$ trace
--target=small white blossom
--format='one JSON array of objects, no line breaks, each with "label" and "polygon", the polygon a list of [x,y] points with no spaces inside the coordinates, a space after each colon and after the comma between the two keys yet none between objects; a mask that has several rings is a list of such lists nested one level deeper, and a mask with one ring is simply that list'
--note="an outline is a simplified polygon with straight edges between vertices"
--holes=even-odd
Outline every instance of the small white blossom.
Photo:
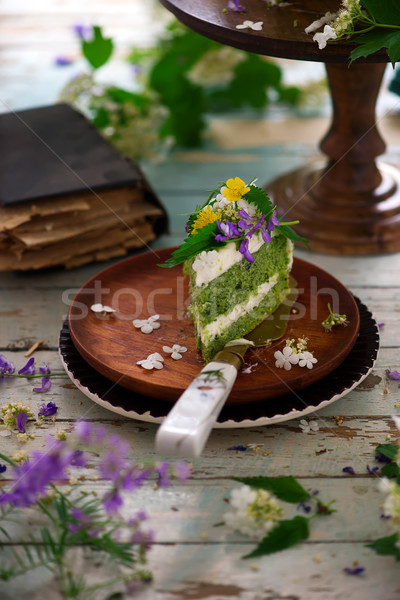
[{"label": "small white blossom", "polygon": [[237,530],[250,537],[260,540],[275,526],[284,513],[274,496],[267,491],[262,489],[257,490],[245,485],[232,491],[230,505],[236,511],[224,513],[224,523],[233,530]]},{"label": "small white blossom", "polygon": [[187,348],[178,344],[173,344],[172,348],[168,346],[163,346],[163,351],[169,354],[171,354],[171,358],[175,360],[179,360],[182,358],[182,354],[186,352]]},{"label": "small white blossom", "polygon": [[256,31],[261,31],[263,26],[263,21],[254,22],[249,20],[245,20],[243,23],[236,25],[236,29],[248,29],[246,28]]},{"label": "small white blossom", "polygon": [[283,368],[286,370],[291,370],[292,366],[298,364],[299,360],[299,357],[292,347],[287,346],[281,351],[277,351],[273,354],[276,360],[275,365],[278,368]]},{"label": "small white blossom", "polygon": [[309,34],[310,33],[317,30],[318,29],[324,25],[334,20],[336,16],[336,13],[332,13],[328,11],[321,18],[314,21],[307,27],[305,29],[305,33]]},{"label": "small white blossom", "polygon": [[93,312],[98,313],[104,315],[106,315],[114,313],[115,311],[114,309],[106,305],[102,305],[101,303],[96,303],[98,304],[93,304],[90,308]]},{"label": "small white blossom", "polygon": [[394,415],[393,414],[392,419],[394,422],[398,430],[399,429],[400,431],[400,416]]},{"label": "small white blossom", "polygon": [[141,366],[145,369],[148,370],[152,370],[153,368],[158,369],[162,369],[164,365],[163,366],[164,358],[158,353],[153,353],[148,356],[147,359],[142,359],[144,360],[137,361],[137,365]]},{"label": "small white blossom", "polygon": [[303,433],[309,433],[313,431],[315,431],[315,432],[319,430],[319,426],[317,422],[318,421],[313,420],[308,422],[304,419],[303,418],[300,422],[299,426]]},{"label": "small white blossom", "polygon": [[383,504],[383,513],[386,517],[390,517],[390,521],[389,524],[392,530],[396,533],[398,538],[396,544],[396,546],[400,548],[400,487],[395,480],[390,480],[384,477],[379,481],[379,490],[387,495]]},{"label": "small white blossom", "polygon": [[313,37],[313,41],[317,42],[320,50],[324,49],[326,47],[328,39],[336,39],[337,36],[335,31],[333,30],[331,26],[327,25],[325,25],[323,32],[316,33]]},{"label": "small white blossom", "polygon": [[158,323],[159,315],[158,314],[151,316],[147,319],[139,320],[141,319],[136,319],[132,322],[135,327],[140,329],[142,333],[149,334],[153,332],[153,330],[160,328],[160,323]]},{"label": "small white blossom", "polygon": [[299,362],[300,363],[298,363],[300,367],[305,367],[305,365],[308,369],[312,369],[314,364],[318,362],[318,360],[314,357],[312,353],[307,351],[305,351],[298,354]]}]

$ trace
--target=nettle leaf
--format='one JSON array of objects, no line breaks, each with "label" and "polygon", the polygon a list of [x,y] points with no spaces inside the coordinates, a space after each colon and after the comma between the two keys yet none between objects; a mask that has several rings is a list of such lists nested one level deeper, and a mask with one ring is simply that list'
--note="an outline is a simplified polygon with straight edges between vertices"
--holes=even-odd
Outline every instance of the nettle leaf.
[{"label": "nettle leaf", "polygon": [[242,557],[245,559],[271,554],[291,547],[308,538],[309,536],[309,522],[307,518],[301,516],[297,516],[290,520],[283,520],[275,527],[269,533],[252,552]]},{"label": "nettle leaf", "polygon": [[367,547],[373,548],[377,554],[384,555],[391,555],[395,556],[398,562],[400,559],[400,549],[396,546],[398,539],[397,533],[396,533],[389,536],[377,539],[372,543],[367,545]]},{"label": "nettle leaf", "polygon": [[376,447],[375,454],[377,455],[382,454],[393,461],[397,457],[398,447],[395,445],[390,443],[388,444],[381,444]]},{"label": "nettle leaf", "polygon": [[275,478],[261,477],[243,478],[232,478],[235,480],[258,489],[264,489],[272,492],[281,500],[292,503],[298,503],[306,500],[310,498],[311,494],[300,485],[293,476]]},{"label": "nettle leaf", "polygon": [[108,61],[112,54],[113,50],[113,42],[111,38],[104,38],[100,26],[93,26],[93,38],[90,40],[82,40],[82,45],[81,45],[83,54],[93,68],[97,69],[104,65]]},{"label": "nettle leaf", "polygon": [[388,25],[400,25],[400,4],[398,0],[361,0],[361,4],[369,13],[373,17],[379,22]]},{"label": "nettle leaf", "polygon": [[384,48],[388,49],[388,54],[393,64],[400,59],[400,44],[399,42],[400,32],[396,31],[390,31],[383,33],[380,31],[372,31],[368,33],[353,37],[352,41],[358,46],[350,53],[350,63],[361,57],[366,57]]},{"label": "nettle leaf", "polygon": [[387,464],[382,467],[381,470],[382,475],[383,475],[389,478],[396,478],[400,477],[400,469],[398,465],[394,462]]},{"label": "nettle leaf", "polygon": [[253,204],[264,214],[268,215],[272,213],[273,207],[271,202],[266,192],[262,189],[256,186],[250,186],[250,191],[245,194],[244,199],[248,202]]},{"label": "nettle leaf", "polygon": [[309,247],[309,243],[307,239],[301,236],[294,231],[290,226],[286,225],[280,225],[279,227],[279,231],[280,231],[289,239],[295,242],[300,242],[304,243],[307,247]]},{"label": "nettle leaf", "polygon": [[215,222],[214,223],[210,223],[199,229],[197,233],[187,237],[178,249],[174,251],[171,257],[163,264],[157,265],[161,267],[173,267],[195,256],[204,250],[211,250],[211,249],[223,247],[225,242],[215,242],[215,236],[218,232],[218,228]]}]

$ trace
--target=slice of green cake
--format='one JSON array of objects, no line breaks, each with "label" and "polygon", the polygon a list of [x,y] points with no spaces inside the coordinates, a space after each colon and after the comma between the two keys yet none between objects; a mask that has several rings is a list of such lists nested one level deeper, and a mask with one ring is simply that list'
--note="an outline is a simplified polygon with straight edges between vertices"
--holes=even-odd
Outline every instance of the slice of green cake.
[{"label": "slice of green cake", "polygon": [[164,266],[173,266],[184,261],[184,272],[190,277],[190,291],[192,300],[190,311],[193,319],[198,349],[207,363],[229,341],[243,337],[278,307],[287,293],[289,276],[292,263],[293,240],[301,240],[288,224],[280,221],[266,193],[252,184],[247,185],[239,178],[229,180],[218,189],[213,191],[205,203],[189,216],[187,227],[188,236]]}]

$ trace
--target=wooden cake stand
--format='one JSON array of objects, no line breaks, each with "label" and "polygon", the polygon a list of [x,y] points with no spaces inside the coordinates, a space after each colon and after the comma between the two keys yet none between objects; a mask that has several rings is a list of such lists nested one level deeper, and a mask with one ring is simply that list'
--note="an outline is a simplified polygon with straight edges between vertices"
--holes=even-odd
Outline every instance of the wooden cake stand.
[{"label": "wooden cake stand", "polygon": [[[400,173],[398,169],[384,163],[376,164],[375,158],[384,153],[386,146],[376,127],[375,106],[387,60],[387,54],[382,51],[348,66],[348,58],[353,46],[346,43],[331,43],[322,51],[304,31],[309,24],[327,11],[336,12],[341,0],[294,0],[286,7],[277,6],[269,8],[265,0],[243,0],[246,12],[225,11],[227,0],[160,0],[163,5],[188,27],[205,36],[224,44],[255,53],[276,57],[325,62],[333,106],[333,116],[330,128],[319,146],[329,160],[312,163],[269,182],[266,188],[273,202],[278,205],[280,214],[289,220],[301,220],[295,230],[309,240],[312,250],[336,254],[367,254],[400,251]],[[262,31],[237,30],[235,26],[246,19],[256,22],[263,21]]]}]

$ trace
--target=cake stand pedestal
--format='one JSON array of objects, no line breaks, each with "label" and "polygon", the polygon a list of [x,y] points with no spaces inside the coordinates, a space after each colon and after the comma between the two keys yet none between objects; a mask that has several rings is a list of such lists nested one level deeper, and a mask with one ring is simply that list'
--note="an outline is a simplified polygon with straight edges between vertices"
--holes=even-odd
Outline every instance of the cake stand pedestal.
[{"label": "cake stand pedestal", "polygon": [[[284,58],[325,62],[333,108],[333,115],[330,129],[319,145],[327,158],[284,175],[268,183],[266,189],[279,212],[287,220],[301,220],[295,228],[297,232],[308,239],[312,250],[335,254],[368,254],[400,251],[400,171],[394,166],[376,162],[376,157],[384,153],[386,146],[376,127],[375,106],[388,56],[382,51],[348,66],[348,58],[353,46],[339,42],[331,43],[322,52],[304,29],[327,11],[337,12],[341,0],[298,0],[283,9],[278,6],[269,8],[264,0],[243,0],[247,12],[223,12],[227,4],[225,0],[161,0],[162,4],[186,25],[197,32],[221,43],[260,54]],[[263,31],[237,30],[236,25],[246,20],[263,21]]]}]

